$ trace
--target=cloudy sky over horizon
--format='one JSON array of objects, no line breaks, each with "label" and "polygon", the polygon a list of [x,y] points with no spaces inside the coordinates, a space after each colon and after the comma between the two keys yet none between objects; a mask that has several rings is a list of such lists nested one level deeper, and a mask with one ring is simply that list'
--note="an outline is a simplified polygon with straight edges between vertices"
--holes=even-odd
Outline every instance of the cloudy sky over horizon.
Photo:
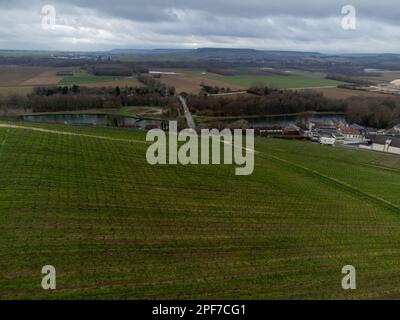
[{"label": "cloudy sky over horizon", "polygon": [[[343,1],[331,0],[326,1],[308,0],[248,0],[244,1],[232,0],[119,0],[112,1],[100,0],[70,0],[66,1],[18,0],[8,1],[0,0],[0,49],[71,50],[106,50],[116,48],[178,48],[223,47],[330,52],[392,52],[400,53],[400,5],[397,0],[382,0],[378,1],[364,0]],[[357,30],[342,29],[342,7],[346,5],[353,5],[357,11]],[[45,5],[52,5],[56,11],[56,25],[50,28],[43,28],[42,21],[51,21],[41,12]]]}]

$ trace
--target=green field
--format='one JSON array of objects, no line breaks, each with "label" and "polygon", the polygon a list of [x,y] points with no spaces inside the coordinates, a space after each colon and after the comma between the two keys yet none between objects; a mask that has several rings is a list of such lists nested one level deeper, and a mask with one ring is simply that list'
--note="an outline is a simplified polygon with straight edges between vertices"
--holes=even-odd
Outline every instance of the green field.
[{"label": "green field", "polygon": [[90,84],[95,83],[110,82],[125,79],[125,77],[117,76],[98,76],[86,73],[87,72],[80,72],[70,76],[65,76],[59,83],[59,85],[71,85]]},{"label": "green field", "polygon": [[225,76],[217,74],[209,73],[204,74],[204,72],[198,71],[190,71],[188,72],[183,72],[184,76],[200,77],[207,79],[217,80],[229,84],[234,84],[246,87],[250,87],[258,84],[267,85],[274,88],[283,89],[309,88],[328,87],[334,87],[344,82],[326,79],[324,74],[307,72],[294,72],[286,76],[282,75],[241,75]]},{"label": "green field", "polygon": [[154,118],[163,118],[163,110],[161,107],[139,106],[132,106],[128,107],[114,108],[106,109],[108,108],[80,110],[65,112],[66,111],[54,112],[43,112],[27,113],[23,114],[26,116],[33,115],[31,116],[48,115],[55,115],[60,114],[64,115],[69,114],[74,114],[91,115],[89,114],[98,115],[109,115],[131,117]]},{"label": "green field", "polygon": [[[254,175],[246,177],[234,176],[234,166],[149,166],[144,158],[147,147],[143,132],[121,129],[19,124],[30,128],[39,127],[51,130],[47,132],[20,128],[0,127],[0,269],[0,299],[40,298],[149,299],[199,298],[204,299],[268,299],[365,298],[400,297],[400,281],[397,276],[400,265],[400,158],[371,152],[325,147],[309,143],[257,138]],[[49,293],[41,289],[41,267],[50,264],[57,268],[57,290]],[[342,267],[349,264],[357,268],[357,291],[346,292],[341,289]]]}]

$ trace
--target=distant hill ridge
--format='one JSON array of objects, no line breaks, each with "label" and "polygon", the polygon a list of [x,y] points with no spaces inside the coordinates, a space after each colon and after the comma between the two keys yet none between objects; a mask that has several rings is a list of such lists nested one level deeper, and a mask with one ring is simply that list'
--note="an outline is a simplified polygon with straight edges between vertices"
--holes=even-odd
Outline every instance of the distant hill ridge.
[{"label": "distant hill ridge", "polygon": [[288,51],[270,50],[261,50],[245,48],[206,48],[190,49],[113,49],[108,52],[115,54],[167,54],[182,53],[205,54],[254,54],[267,54],[300,55],[305,56],[314,55],[322,55],[321,53],[317,52]]}]

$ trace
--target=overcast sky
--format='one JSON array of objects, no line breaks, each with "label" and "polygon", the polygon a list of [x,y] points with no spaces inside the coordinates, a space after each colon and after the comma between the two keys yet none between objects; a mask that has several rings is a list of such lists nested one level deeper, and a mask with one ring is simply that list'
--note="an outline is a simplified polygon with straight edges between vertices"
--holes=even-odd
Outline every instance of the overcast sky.
[{"label": "overcast sky", "polygon": [[[332,52],[389,52],[400,53],[400,4],[398,0],[258,0],[72,0],[65,1],[17,0],[8,1],[0,0],[0,49],[105,50],[116,48],[178,48],[225,47]],[[357,20],[356,30],[346,30],[342,28],[342,7],[346,5],[352,5],[356,8]],[[49,28],[43,28],[41,20],[48,21],[42,11],[44,5],[53,5],[56,11],[56,25]]]}]

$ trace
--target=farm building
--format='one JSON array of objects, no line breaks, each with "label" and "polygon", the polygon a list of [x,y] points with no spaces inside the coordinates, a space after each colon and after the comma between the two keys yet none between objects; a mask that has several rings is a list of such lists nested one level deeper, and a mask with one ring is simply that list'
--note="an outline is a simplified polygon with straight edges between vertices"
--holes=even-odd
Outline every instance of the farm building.
[{"label": "farm building", "polygon": [[368,130],[365,127],[354,123],[355,124],[351,124],[349,127],[353,129],[358,131],[360,134],[364,135],[366,134]]},{"label": "farm building", "polygon": [[339,130],[343,135],[345,139],[345,143],[362,143],[364,140],[364,135],[358,130],[354,129],[350,127],[341,127]]},{"label": "farm building", "polygon": [[303,130],[301,129],[297,126],[292,124],[292,125],[285,127],[283,131],[283,135],[289,137],[298,137],[303,136]]},{"label": "farm building", "polygon": [[314,130],[312,134],[312,140],[317,141],[319,141],[321,137],[330,138],[334,138],[337,144],[338,143],[343,143],[345,142],[345,138],[343,134],[337,129],[333,127],[327,127],[323,128],[319,128]]},{"label": "farm building", "polygon": [[264,136],[268,137],[273,136],[278,137],[283,135],[283,128],[279,126],[272,126],[270,127],[264,127],[255,129],[255,133],[261,135],[259,136]]},{"label": "farm building", "polygon": [[386,132],[387,135],[400,135],[400,124],[399,124],[388,130]]},{"label": "farm building", "polygon": [[291,126],[283,127],[277,126],[258,128],[256,130],[256,134],[263,136],[282,138],[289,138],[298,139],[305,138],[305,134],[303,130],[299,127],[295,125],[289,125]]}]

